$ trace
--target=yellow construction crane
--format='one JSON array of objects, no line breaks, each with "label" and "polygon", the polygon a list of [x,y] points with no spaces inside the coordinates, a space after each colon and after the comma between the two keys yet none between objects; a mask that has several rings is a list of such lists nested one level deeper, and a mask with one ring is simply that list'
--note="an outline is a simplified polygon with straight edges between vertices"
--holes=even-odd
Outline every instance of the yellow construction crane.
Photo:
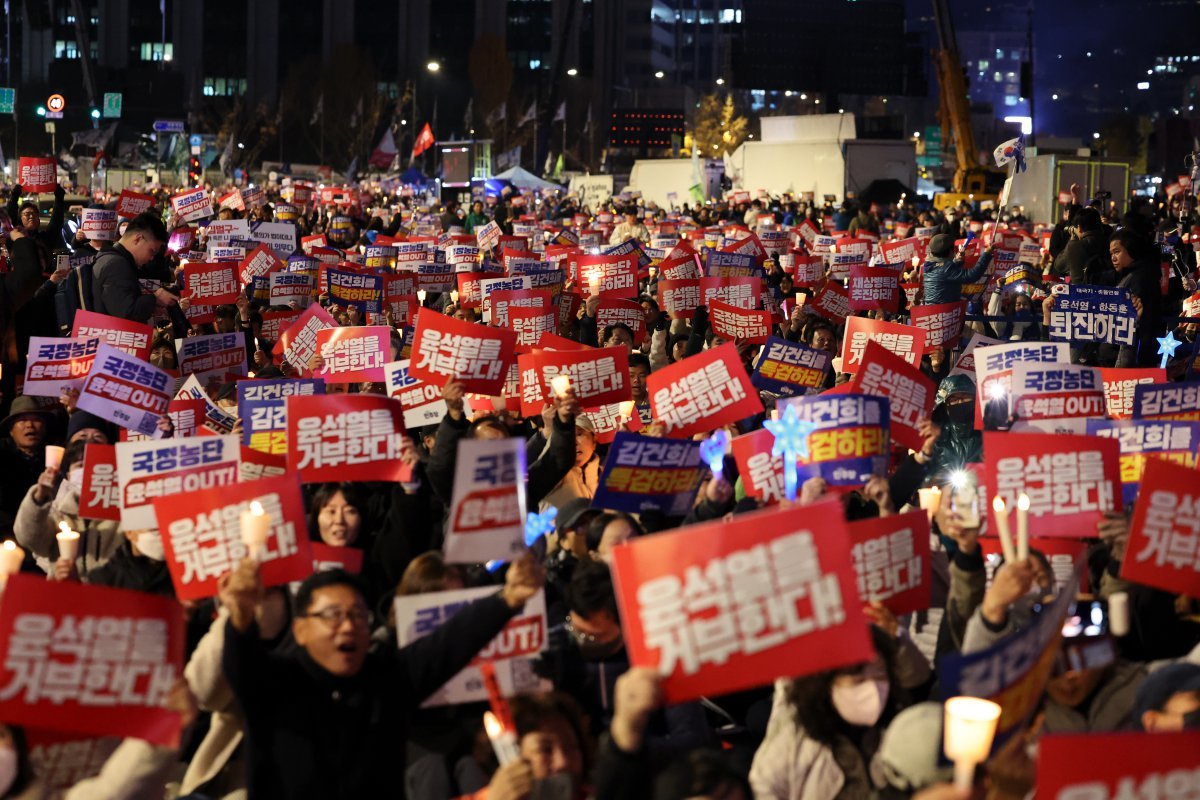
[{"label": "yellow construction crane", "polygon": [[935,208],[942,210],[955,206],[964,201],[996,198],[1006,176],[1006,172],[979,163],[975,141],[970,119],[967,89],[947,0],[932,0],[939,45],[934,57],[940,92],[939,105],[939,120],[942,126],[944,140],[952,141],[956,159],[956,165],[951,192],[938,193],[934,198]]}]

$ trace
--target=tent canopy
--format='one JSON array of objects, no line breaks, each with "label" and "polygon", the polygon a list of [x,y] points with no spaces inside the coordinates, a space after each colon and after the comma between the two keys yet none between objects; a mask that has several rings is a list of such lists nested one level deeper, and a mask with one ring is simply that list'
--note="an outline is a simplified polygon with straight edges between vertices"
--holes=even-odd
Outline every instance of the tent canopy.
[{"label": "tent canopy", "polygon": [[516,166],[494,176],[494,178],[507,181],[520,189],[563,189],[561,185],[541,179],[521,167]]}]

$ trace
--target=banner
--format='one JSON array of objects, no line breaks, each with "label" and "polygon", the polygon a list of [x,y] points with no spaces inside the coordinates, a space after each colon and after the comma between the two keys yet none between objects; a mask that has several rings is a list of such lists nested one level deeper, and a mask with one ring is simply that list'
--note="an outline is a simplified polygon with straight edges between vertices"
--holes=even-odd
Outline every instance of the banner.
[{"label": "banner", "polygon": [[753,344],[764,344],[773,333],[772,314],[768,311],[748,311],[719,301],[715,299],[709,304],[709,319],[713,333],[727,341],[735,341]]},{"label": "banner", "polygon": [[193,188],[171,196],[170,201],[178,222],[185,223],[214,216],[214,210],[207,191],[204,187]]},{"label": "banner", "polygon": [[77,407],[119,426],[151,436],[157,435],[158,420],[166,412],[170,397],[169,392],[170,378],[166,372],[107,344],[102,344],[97,347],[91,369],[87,375],[77,401]]},{"label": "banner", "polygon": [[592,503],[594,507],[636,513],[654,509],[666,516],[684,516],[690,510],[699,487],[710,471],[700,456],[700,442],[655,438],[618,430],[615,435]]},{"label": "banner", "polygon": [[664,677],[663,698],[668,705],[768,684],[781,675],[800,676],[871,660],[874,652],[855,592],[849,540],[840,502],[832,501],[780,511],[764,511],[635,539],[613,549],[613,576],[631,665],[654,668]]},{"label": "banner", "polygon": [[912,325],[925,331],[925,349],[953,347],[961,337],[964,326],[967,302],[963,301],[931,305],[916,306],[910,307],[910,321]]},{"label": "banner", "polygon": [[196,374],[203,385],[209,377],[223,378],[226,374],[246,375],[248,355],[244,332],[237,331],[229,333],[196,336],[175,340],[180,375]]},{"label": "banner", "polygon": [[908,513],[865,519],[849,523],[848,527],[859,598],[865,603],[880,602],[896,616],[929,609],[932,601],[932,588],[930,564],[930,523],[926,510],[920,509]]},{"label": "banner", "polygon": [[81,309],[75,313],[71,337],[75,339],[99,339],[101,344],[106,344],[143,360],[149,360],[150,344],[153,334],[151,326],[101,314]]},{"label": "banner", "polygon": [[937,388],[936,384],[917,369],[886,349],[877,341],[869,341],[863,353],[863,363],[851,382],[850,393],[886,398],[888,402],[891,437],[899,445],[915,451],[921,451],[925,440],[919,430],[920,420],[931,418]]},{"label": "banner", "polygon": [[849,308],[853,311],[883,310],[893,314],[898,312],[900,292],[898,271],[888,267],[871,267],[863,263],[850,266],[848,284]]},{"label": "banner", "polygon": [[458,443],[452,500],[449,511],[444,550],[446,561],[450,563],[479,563],[495,560],[511,560],[524,549],[526,452],[524,439],[516,438],[482,440],[462,438]]},{"label": "banner", "polygon": [[1130,534],[1121,568],[1121,577],[1126,580],[1160,589],[1170,593],[1193,597],[1200,595],[1200,560],[1197,556],[1197,532],[1200,528],[1200,480],[1195,468],[1185,467],[1155,458],[1146,460],[1140,491],[1129,528]]},{"label": "banner", "polygon": [[121,511],[121,526],[124,531],[156,528],[153,503],[156,499],[220,487],[227,487],[237,483],[239,447],[236,435],[208,436],[185,440],[121,442],[116,445],[117,472]]},{"label": "banner", "polygon": [[[282,356],[286,362],[303,374],[307,372],[312,357],[317,351],[316,333],[322,329],[337,327],[337,322],[320,304],[313,304],[298,315],[293,323],[279,335],[273,350],[275,356]],[[265,329],[262,333],[269,338]]]},{"label": "banner", "polygon": [[329,384],[346,383],[379,382],[384,381],[384,365],[391,357],[391,328],[387,326],[345,326],[319,329],[316,334],[316,346],[324,362],[323,367],[314,374]]},{"label": "banner", "polygon": [[161,746],[177,747],[181,724],[178,714],[164,707],[173,684],[183,671],[185,628],[182,610],[173,598],[70,581],[50,583],[40,576],[11,575],[0,611],[0,694],[0,716],[7,724],[38,727],[63,732],[136,737]]},{"label": "banner", "polygon": [[578,286],[585,291],[585,299],[597,294],[605,297],[633,299],[638,295],[638,256],[631,255],[584,255],[578,257],[579,278]]},{"label": "banner", "polygon": [[1100,368],[1105,395],[1106,415],[1115,420],[1132,418],[1133,413],[1135,389],[1138,384],[1167,383],[1166,371],[1159,368],[1130,368],[1126,369],[1110,368]]},{"label": "banner", "polygon": [[1041,800],[1107,800],[1111,798],[1159,798],[1182,797],[1195,790],[1200,738],[1200,731],[1186,730],[1173,732],[1153,732],[1062,734],[1041,737],[1038,747],[1036,796]]},{"label": "banner", "polygon": [[299,473],[303,483],[358,481],[408,481],[413,468],[401,458],[412,445],[405,433],[402,408],[390,398],[373,395],[355,395],[295,396],[287,397],[288,470]]},{"label": "banner", "polygon": [[500,394],[510,365],[515,362],[516,335],[509,330],[479,326],[443,315],[424,307],[418,314],[412,350],[414,363],[410,367],[410,375],[440,387],[452,380],[462,381],[469,392],[495,396]]},{"label": "banner", "polygon": [[1139,488],[1148,455],[1192,469],[1197,468],[1200,445],[1200,423],[1171,421],[1109,420],[1094,420],[1086,420],[1086,432],[1088,436],[1116,439],[1120,445],[1120,474],[1123,487],[1123,501],[1125,505],[1133,505],[1138,497]]},{"label": "banner", "polygon": [[[422,703],[423,707],[485,702],[490,698],[478,665],[486,661],[493,666],[501,695],[505,697],[546,691],[552,688],[549,683],[537,675],[533,665],[538,653],[545,649],[548,641],[548,630],[544,592],[538,592],[483,650],[472,660],[471,665],[459,672]],[[496,587],[477,587],[466,589],[400,596],[394,599],[394,613],[397,643],[402,648],[434,631],[471,602],[496,594]]]},{"label": "banner", "polygon": [[845,288],[838,281],[828,280],[816,294],[811,302],[804,307],[806,311],[809,311],[839,325],[846,321],[849,311],[849,296]]},{"label": "banner", "polygon": [[281,379],[265,381],[239,381],[237,385],[238,417],[242,423],[242,444],[252,449],[271,454],[287,454],[286,398],[290,396],[309,396],[326,394],[324,381],[307,379]]},{"label": "banner", "polygon": [[730,277],[758,277],[762,275],[762,270],[755,257],[751,254],[706,250],[704,255],[705,271],[706,276],[719,278]]},{"label": "banner", "polygon": [[[1096,527],[1104,512],[1122,510],[1119,464],[1120,450],[1118,442],[1108,439],[1062,434],[984,432],[984,484],[993,495],[1002,497],[1011,514],[1021,493],[1026,493],[1029,503],[1030,536],[1080,538],[1097,536]],[[995,514],[988,503],[989,530],[995,530]]]},{"label": "banner", "polygon": [[119,521],[121,517],[120,496],[116,472],[116,446],[89,442],[85,447],[83,463],[82,485],[79,502],[79,516],[84,519]]},{"label": "banner", "polygon": [[254,224],[249,239],[265,244],[281,258],[286,258],[299,249],[299,236],[296,224],[289,221],[283,222],[258,222]]},{"label": "banner", "polygon": [[42,193],[52,193],[58,184],[56,159],[51,157],[27,157],[23,156],[19,158],[17,183],[21,184],[25,195],[34,195]]},{"label": "banner", "polygon": [[184,280],[186,288],[191,292],[190,298],[194,304],[214,306],[235,303],[241,294],[238,264],[227,263],[189,263],[184,266]]},{"label": "banner", "polygon": [[216,596],[220,577],[236,569],[242,560],[251,554],[242,539],[242,518],[256,501],[269,520],[265,543],[258,555],[263,586],[270,587],[302,580],[313,572],[313,562],[306,519],[304,499],[296,476],[290,475],[242,483],[156,500],[154,506],[158,529],[162,535],[167,564],[178,600],[187,601]]},{"label": "banner", "polygon": [[851,317],[846,320],[846,326],[842,352],[841,372],[855,375],[863,361],[863,354],[868,341],[875,341],[910,365],[919,367],[925,348],[925,332],[919,328],[885,321],[860,317]]},{"label": "banner", "polygon": [[817,393],[825,383],[830,358],[827,353],[803,344],[793,343],[779,337],[773,336],[768,338],[754,365],[754,371],[751,375],[751,382],[758,389],[768,391],[780,397]]},{"label": "banner", "polygon": [[734,344],[730,342],[695,355],[651,373],[647,380],[647,391],[650,397],[654,419],[663,423],[667,434],[675,438],[687,437],[697,433],[703,433],[761,412],[762,405],[742,363]]},{"label": "banner", "polygon": [[20,392],[25,395],[58,398],[66,388],[80,389],[93,364],[100,340],[95,338],[83,339],[48,337],[30,337],[24,381]]},{"label": "banner", "polygon": [[889,449],[889,402],[886,398],[848,393],[789,398],[778,402],[779,413],[783,413],[787,405],[795,405],[800,420],[816,425],[807,438],[808,454],[799,458],[798,486],[811,477],[821,477],[831,486],[861,486],[873,475],[886,475]]},{"label": "banner", "polygon": [[607,405],[631,399],[628,360],[628,350],[623,346],[575,351],[536,350],[533,355],[544,400],[549,403],[553,397],[552,380],[559,375],[567,375],[570,379],[570,385],[581,405],[587,407]]},{"label": "banner", "polygon": [[118,216],[115,210],[92,208],[85,208],[82,212],[81,224],[79,230],[82,235],[90,241],[117,241]]},{"label": "banner", "polygon": [[1056,296],[1050,314],[1049,336],[1053,340],[1075,343],[1100,342],[1132,346],[1136,339],[1137,315],[1127,290],[1113,287],[1069,285],[1065,294]]},{"label": "banner", "polygon": [[152,208],[155,202],[152,195],[139,193],[129,189],[123,189],[119,195],[115,209],[118,216],[123,219],[130,219]]},{"label": "banner", "polygon": [[1134,391],[1133,418],[1138,419],[1178,420],[1183,421],[1200,421],[1200,381],[1184,383],[1138,384]]}]

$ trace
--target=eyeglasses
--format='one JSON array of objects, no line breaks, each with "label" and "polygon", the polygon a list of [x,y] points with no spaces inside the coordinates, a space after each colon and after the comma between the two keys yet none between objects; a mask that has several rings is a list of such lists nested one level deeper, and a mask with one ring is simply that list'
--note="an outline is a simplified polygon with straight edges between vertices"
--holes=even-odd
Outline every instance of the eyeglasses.
[{"label": "eyeglasses", "polygon": [[369,610],[359,607],[346,610],[339,607],[329,607],[322,610],[300,615],[300,617],[317,618],[332,629],[340,628],[347,619],[356,627],[373,627],[374,621],[374,614]]}]

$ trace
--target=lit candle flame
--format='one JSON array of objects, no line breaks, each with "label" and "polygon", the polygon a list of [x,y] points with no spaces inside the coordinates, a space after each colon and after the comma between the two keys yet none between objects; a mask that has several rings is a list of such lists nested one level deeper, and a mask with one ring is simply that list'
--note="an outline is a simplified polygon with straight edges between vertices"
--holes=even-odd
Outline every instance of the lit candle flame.
[{"label": "lit candle flame", "polygon": [[252,514],[256,516],[262,516],[265,512],[263,507],[259,501],[256,500],[251,502],[249,507]]}]

